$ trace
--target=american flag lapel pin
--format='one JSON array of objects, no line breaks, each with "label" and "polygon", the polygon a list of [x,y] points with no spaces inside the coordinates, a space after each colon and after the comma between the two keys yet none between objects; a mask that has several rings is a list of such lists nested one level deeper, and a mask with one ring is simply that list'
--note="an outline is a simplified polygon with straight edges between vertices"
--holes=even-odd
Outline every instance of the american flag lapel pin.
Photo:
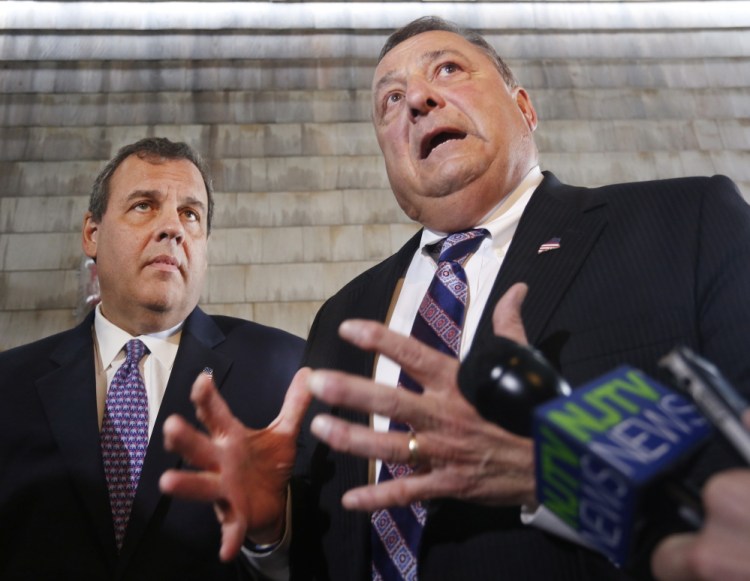
[{"label": "american flag lapel pin", "polygon": [[560,243],[561,239],[560,237],[554,237],[549,240],[540,246],[537,253],[540,254],[550,251],[559,249],[561,245]]}]

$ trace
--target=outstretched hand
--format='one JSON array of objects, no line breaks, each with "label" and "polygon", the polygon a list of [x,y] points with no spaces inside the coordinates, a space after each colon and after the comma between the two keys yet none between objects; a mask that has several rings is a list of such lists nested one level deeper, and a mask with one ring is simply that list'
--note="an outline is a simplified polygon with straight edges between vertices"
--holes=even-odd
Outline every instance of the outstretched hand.
[{"label": "outstretched hand", "polygon": [[165,446],[167,450],[180,454],[187,463],[200,471],[168,470],[160,478],[160,487],[163,492],[185,499],[212,502],[222,526],[222,544],[219,557],[225,562],[237,555],[246,537],[256,544],[266,544],[278,541],[283,534],[288,484],[295,459],[296,443],[302,420],[311,398],[306,386],[309,369],[300,369],[292,380],[278,417],[266,429],[256,430],[245,427],[231,412],[217,391],[210,375],[201,374],[194,383],[191,396],[198,418],[208,431],[208,435],[199,431],[177,415],[169,416],[164,425]]},{"label": "outstretched hand", "polygon": [[[362,349],[376,351],[396,361],[425,388],[422,394],[378,384],[365,378],[332,371],[316,371],[310,374],[309,385],[313,395],[330,404],[382,415],[410,425],[415,432],[418,451],[418,468],[411,476],[350,490],[341,499],[346,508],[368,511],[440,497],[451,497],[492,505],[534,504],[533,441],[513,434],[482,418],[477,411],[462,395],[457,384],[459,361],[410,338],[394,333],[381,324],[369,321],[353,320],[343,323],[340,329],[341,336]],[[327,415],[318,415],[310,427],[315,435],[336,450],[360,456],[405,464],[415,460],[409,444],[410,433],[380,432]],[[516,284],[498,302],[493,318],[494,332],[526,345],[526,337],[520,314],[520,308],[527,291],[526,285]]]}]

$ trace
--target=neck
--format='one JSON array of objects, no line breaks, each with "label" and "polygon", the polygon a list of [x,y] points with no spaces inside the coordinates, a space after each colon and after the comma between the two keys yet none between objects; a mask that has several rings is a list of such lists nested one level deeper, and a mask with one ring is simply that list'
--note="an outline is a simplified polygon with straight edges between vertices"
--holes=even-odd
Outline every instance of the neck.
[{"label": "neck", "polygon": [[121,329],[134,337],[142,335],[151,335],[161,333],[165,333],[169,334],[179,328],[187,317],[188,313],[181,316],[172,312],[166,313],[146,310],[138,316],[128,317],[124,317],[106,307],[103,301],[98,307],[100,315],[110,323]]}]

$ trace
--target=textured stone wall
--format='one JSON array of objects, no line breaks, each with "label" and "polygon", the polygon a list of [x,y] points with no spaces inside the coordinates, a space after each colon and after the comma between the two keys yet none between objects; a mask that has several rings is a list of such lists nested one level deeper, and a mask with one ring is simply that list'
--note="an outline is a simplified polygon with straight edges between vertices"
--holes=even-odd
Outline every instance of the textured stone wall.
[{"label": "textured stone wall", "polygon": [[394,203],[370,124],[370,82],[375,56],[389,32],[419,15],[436,14],[482,30],[511,65],[531,95],[541,119],[537,137],[544,167],[568,182],[589,185],[628,180],[720,173],[733,177],[747,197],[750,193],[750,2],[557,2],[249,3],[196,2],[179,15],[165,3],[0,2],[0,350],[33,340],[73,325],[81,298],[80,227],[93,177],[120,146],[150,134],[189,142],[209,158],[215,175],[217,211],[210,243],[210,272],[200,304],[209,312],[237,315],[305,335],[319,304],[353,276],[390,254],[416,230]]}]

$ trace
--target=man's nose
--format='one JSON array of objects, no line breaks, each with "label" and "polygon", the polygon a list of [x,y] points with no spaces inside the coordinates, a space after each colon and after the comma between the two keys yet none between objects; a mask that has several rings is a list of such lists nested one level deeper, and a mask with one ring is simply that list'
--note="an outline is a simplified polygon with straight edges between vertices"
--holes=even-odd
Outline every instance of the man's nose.
[{"label": "man's nose", "polygon": [[444,106],[444,101],[439,91],[430,83],[426,80],[417,78],[409,81],[406,93],[406,97],[410,118],[413,121],[435,109]]},{"label": "man's nose", "polygon": [[162,215],[157,231],[157,238],[160,240],[173,240],[179,244],[183,241],[185,232],[184,231],[184,227],[179,213],[175,211],[168,211]]}]

